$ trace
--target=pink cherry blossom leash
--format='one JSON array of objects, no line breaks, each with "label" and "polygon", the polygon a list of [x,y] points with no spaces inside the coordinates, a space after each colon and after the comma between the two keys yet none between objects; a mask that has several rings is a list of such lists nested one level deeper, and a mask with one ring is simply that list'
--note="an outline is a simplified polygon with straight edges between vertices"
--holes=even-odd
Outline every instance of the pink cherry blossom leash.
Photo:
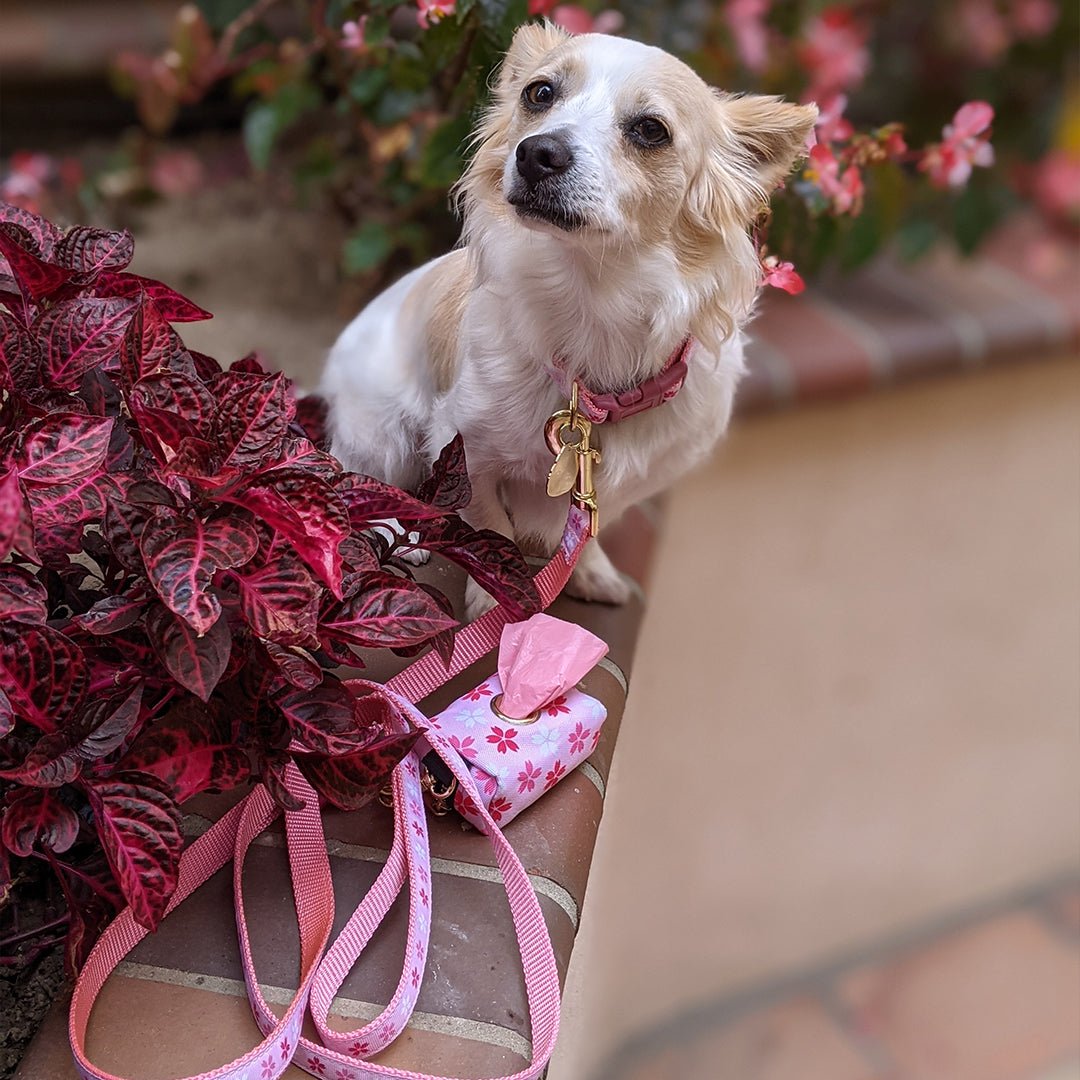
[{"label": "pink cherry blossom leash", "polygon": [[[437,1078],[357,1060],[384,1048],[404,1029],[418,996],[430,929],[430,859],[416,753],[409,754],[394,770],[395,837],[385,866],[329,952],[326,948],[333,922],[334,905],[331,874],[316,793],[292,763],[286,771],[286,788],[305,803],[301,810],[285,812],[290,869],[301,943],[301,969],[298,990],[279,1018],[269,1009],[256,980],[243,904],[242,877],[247,847],[281,812],[261,784],[187,848],[180,860],[178,886],[164,914],[168,914],[232,857],[236,918],[249,1000],[264,1037],[257,1047],[232,1062],[190,1080],[276,1080],[292,1062],[322,1078],[333,1064],[335,1080],[366,1080],[377,1077],[429,1080]],[[559,982],[549,933],[527,872],[485,808],[467,767],[444,739],[430,727],[424,736],[480,810],[503,877],[524,969],[532,1037],[532,1059],[527,1067],[505,1080],[531,1080],[543,1072],[558,1036]],[[403,975],[386,1010],[374,1021],[352,1033],[334,1033],[325,1022],[333,997],[407,879],[410,887],[410,913]],[[493,649],[510,616],[500,605],[457,633],[452,663],[447,668],[430,652],[385,684],[363,684],[384,695],[421,728],[427,721],[415,704]],[[77,979],[69,1016],[69,1037],[76,1067],[83,1080],[123,1080],[93,1065],[85,1054],[85,1038],[93,1005],[109,974],[147,933],[127,908],[104,930]],[[564,587],[590,534],[588,512],[572,505],[558,553],[534,578],[544,609]],[[300,1036],[301,1023],[310,1004],[323,1046]]]}]

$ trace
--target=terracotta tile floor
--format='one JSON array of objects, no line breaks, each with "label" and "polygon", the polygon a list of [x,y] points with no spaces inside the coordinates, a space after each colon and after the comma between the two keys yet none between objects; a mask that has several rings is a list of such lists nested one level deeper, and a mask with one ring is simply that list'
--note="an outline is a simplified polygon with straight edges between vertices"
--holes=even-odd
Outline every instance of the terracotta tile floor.
[{"label": "terracotta tile floor", "polygon": [[1080,526],[1080,364],[1042,361],[742,423],[713,465],[686,481],[672,496],[569,981],[554,1080],[1080,1080]]}]

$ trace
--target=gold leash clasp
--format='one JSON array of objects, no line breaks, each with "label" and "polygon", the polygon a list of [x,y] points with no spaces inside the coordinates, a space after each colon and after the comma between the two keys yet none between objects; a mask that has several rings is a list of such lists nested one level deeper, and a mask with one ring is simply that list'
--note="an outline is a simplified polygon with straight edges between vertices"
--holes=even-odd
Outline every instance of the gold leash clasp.
[{"label": "gold leash clasp", "polygon": [[551,497],[560,497],[570,492],[573,503],[590,514],[590,533],[595,536],[599,527],[599,513],[592,467],[601,462],[600,450],[592,445],[592,422],[579,412],[579,392],[576,380],[572,386],[569,408],[557,412],[550,417],[545,426],[545,439],[549,448],[556,456],[548,476],[547,491]]}]

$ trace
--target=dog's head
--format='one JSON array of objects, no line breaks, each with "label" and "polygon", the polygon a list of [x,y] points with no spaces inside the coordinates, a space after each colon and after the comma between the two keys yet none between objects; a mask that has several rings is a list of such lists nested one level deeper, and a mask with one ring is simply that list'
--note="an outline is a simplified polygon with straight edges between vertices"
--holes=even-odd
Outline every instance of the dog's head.
[{"label": "dog's head", "polygon": [[628,40],[597,34],[572,36],[549,24],[527,24],[518,30],[500,71],[492,106],[477,133],[479,149],[459,187],[467,203],[481,202],[494,211],[501,203],[526,227],[575,233],[611,234],[621,240],[646,241],[672,236],[686,248],[680,253],[691,261],[707,253],[711,239],[734,227],[745,229],[800,155],[817,114],[816,106],[791,105],[773,97],[725,95],[711,90],[690,68],[662,50]]},{"label": "dog's head", "polygon": [[788,104],[774,97],[728,95],[711,90],[689,67],[661,50],[628,40],[596,34],[572,36],[549,24],[529,24],[518,29],[499,74],[491,107],[476,133],[478,149],[458,188],[469,228],[473,215],[515,221],[520,227],[546,232],[574,244],[599,243],[608,251],[628,244],[666,246],[688,277],[708,271],[713,264],[736,255],[756,287],[758,270],[745,234],[775,188],[801,155],[817,114],[817,107]]}]

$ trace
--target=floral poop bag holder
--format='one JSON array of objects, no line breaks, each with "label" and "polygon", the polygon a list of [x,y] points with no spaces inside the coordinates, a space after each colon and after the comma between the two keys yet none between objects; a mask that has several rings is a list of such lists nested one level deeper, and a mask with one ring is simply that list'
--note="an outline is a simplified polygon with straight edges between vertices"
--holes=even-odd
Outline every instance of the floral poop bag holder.
[{"label": "floral poop bag holder", "polygon": [[[598,744],[606,714],[603,704],[575,687],[607,652],[607,645],[585,629],[540,613],[527,621],[502,627],[497,673],[461,697],[428,721],[466,761],[491,819],[502,826],[509,822],[588,757]],[[429,771],[425,781],[429,804],[438,815],[450,806],[478,829],[487,829],[474,801],[456,784],[437,755],[428,754],[422,738],[420,752]]]},{"label": "floral poop bag holder", "polygon": [[[384,685],[357,679],[348,686],[385,697],[399,725],[423,729],[421,739],[393,770],[390,791],[394,813],[394,840],[378,877],[333,941],[334,889],[318,798],[293,761],[286,766],[285,785],[302,807],[284,812],[287,851],[300,941],[300,968],[296,993],[283,1009],[270,1009],[256,972],[243,894],[244,862],[252,842],[283,812],[261,783],[185,849],[180,859],[178,883],[164,915],[168,915],[222,867],[232,860],[235,919],[248,998],[263,1039],[246,1053],[223,1066],[192,1075],[190,1080],[276,1080],[293,1064],[315,1076],[337,1080],[441,1080],[372,1060],[403,1032],[415,1007],[425,970],[431,927],[431,860],[424,800],[445,811],[449,799],[490,841],[503,880],[524,975],[531,1040],[530,1061],[506,1080],[539,1080],[554,1050],[559,1027],[560,983],[551,938],[530,877],[500,828],[593,751],[605,713],[602,705],[574,685],[607,651],[603,642],[575,626],[540,615],[515,626],[501,605],[457,632],[449,666],[432,651],[420,657]],[[557,458],[547,490],[553,495],[572,494],[567,521],[558,552],[534,579],[543,609],[561,592],[598,522],[588,419],[578,413],[576,387],[569,408],[551,416],[544,435]],[[351,1032],[330,1028],[328,1018],[336,993],[400,893],[407,888],[409,915],[403,967],[395,992],[379,1016]],[[78,976],[69,1010],[68,1031],[75,1067],[82,1080],[119,1080],[89,1060],[85,1043],[94,1002],[109,976],[148,932],[126,907],[102,933]],[[430,720],[415,705],[486,655],[500,643],[499,672]],[[305,1035],[304,1018],[310,1017],[315,1032]]]}]

